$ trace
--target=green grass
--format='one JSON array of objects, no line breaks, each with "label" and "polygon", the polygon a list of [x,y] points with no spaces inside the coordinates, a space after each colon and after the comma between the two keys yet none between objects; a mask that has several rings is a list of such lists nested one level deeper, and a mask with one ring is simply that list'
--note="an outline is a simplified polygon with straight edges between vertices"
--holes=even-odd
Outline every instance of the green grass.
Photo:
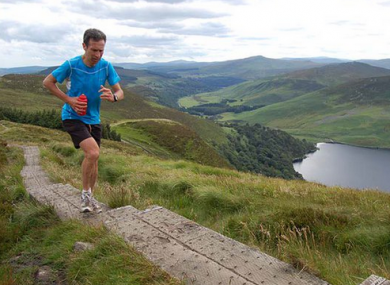
[{"label": "green grass", "polygon": [[193,131],[186,126],[170,120],[145,119],[143,120],[125,120],[123,124],[114,124],[113,129],[117,131],[125,141],[135,141],[146,151],[162,158],[181,159],[185,159],[207,165],[225,167],[231,167],[229,163],[210,146],[206,143]]},{"label": "green grass", "polygon": [[[192,162],[184,161],[165,160],[143,154],[123,143],[103,141],[99,170],[100,176],[96,191],[97,198],[110,205],[119,207],[130,203],[140,210],[158,204],[214,230],[292,264],[299,269],[304,269],[314,273],[332,284],[359,284],[372,273],[390,279],[390,194],[374,191],[362,191],[323,186],[318,184],[301,181],[289,181],[196,164]],[[17,142],[14,133],[23,133],[23,138],[30,135],[41,149],[43,166],[55,182],[69,183],[76,187],[81,188],[80,166],[81,156],[80,152],[69,154],[63,151],[71,142],[61,142],[62,137],[52,136],[53,141],[43,143],[42,138],[46,136],[46,130],[38,127],[17,125],[8,122],[2,125],[10,130],[2,135]]]},{"label": "green grass", "polygon": [[[182,283],[166,274],[148,261],[120,238],[109,232],[103,226],[93,227],[84,225],[76,221],[61,222],[51,207],[42,206],[31,200],[24,189],[20,172],[24,162],[22,150],[18,148],[6,148],[4,141],[0,141],[0,285],[21,284],[38,284],[35,278],[38,269],[43,266],[49,266],[54,273],[51,281],[69,284],[156,284],[177,285]],[[54,152],[60,154],[66,158],[72,157],[78,159],[75,153],[69,150],[68,146],[59,144],[50,149]],[[73,247],[76,241],[88,242],[93,244],[94,248],[83,252],[74,252]]]}]

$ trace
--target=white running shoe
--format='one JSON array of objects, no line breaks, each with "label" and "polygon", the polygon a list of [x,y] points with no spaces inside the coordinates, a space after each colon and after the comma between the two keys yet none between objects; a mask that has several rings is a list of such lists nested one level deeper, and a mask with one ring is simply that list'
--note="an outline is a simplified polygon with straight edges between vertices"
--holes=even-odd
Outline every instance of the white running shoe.
[{"label": "white running shoe", "polygon": [[82,191],[81,198],[81,212],[83,213],[92,212],[91,198],[91,194],[90,192]]},{"label": "white running shoe", "polygon": [[91,197],[90,204],[91,205],[93,210],[98,213],[101,213],[102,211],[102,210],[101,206],[100,206],[98,201],[93,197]]}]

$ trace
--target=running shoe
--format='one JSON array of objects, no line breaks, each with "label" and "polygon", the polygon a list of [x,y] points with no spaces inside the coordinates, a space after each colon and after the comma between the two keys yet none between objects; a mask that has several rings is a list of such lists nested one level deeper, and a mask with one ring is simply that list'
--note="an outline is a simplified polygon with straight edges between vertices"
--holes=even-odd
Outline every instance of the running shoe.
[{"label": "running shoe", "polygon": [[92,212],[91,197],[91,193],[83,191],[82,190],[81,199],[81,212],[83,213]]},{"label": "running shoe", "polygon": [[93,210],[98,213],[101,213],[102,211],[102,210],[101,206],[100,206],[98,201],[93,197],[91,197],[90,204],[91,205]]}]

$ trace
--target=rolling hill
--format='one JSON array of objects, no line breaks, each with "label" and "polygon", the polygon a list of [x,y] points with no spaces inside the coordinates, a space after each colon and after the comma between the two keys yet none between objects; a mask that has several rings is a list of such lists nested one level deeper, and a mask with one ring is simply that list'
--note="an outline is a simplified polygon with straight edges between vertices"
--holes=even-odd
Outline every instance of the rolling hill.
[{"label": "rolling hill", "polygon": [[261,123],[268,126],[282,129],[296,136],[308,138],[315,141],[333,140],[356,145],[375,147],[390,147],[390,75],[385,77],[367,78],[354,81],[312,92],[293,99],[248,112],[238,114],[226,113],[222,115],[222,121],[239,121],[253,123]]},{"label": "rolling hill", "polygon": [[[390,70],[371,66],[367,64],[356,62],[347,62],[349,63],[332,64],[316,68],[291,72],[285,75],[275,77],[268,79],[252,81],[229,87],[215,92],[198,94],[190,97],[184,97],[179,100],[180,105],[187,108],[187,111],[192,113],[200,108],[205,109],[204,114],[209,114],[207,107],[212,103],[218,103],[228,101],[230,105],[258,106],[258,108],[277,103],[287,101],[306,94],[331,86],[336,86],[343,83],[365,78],[388,76],[390,75]],[[244,112],[240,111],[235,111],[235,113],[244,113],[239,115],[233,114],[227,117],[246,118],[245,112],[255,112],[256,111],[242,109]],[[221,108],[219,114],[227,111]],[[256,122],[264,124],[264,120]],[[283,127],[279,124],[278,127]]]},{"label": "rolling hill", "polygon": [[4,68],[0,68],[0,76],[8,74],[28,74],[37,73],[47,68],[48,67],[36,66],[24,66],[26,67],[22,67]]},{"label": "rolling hill", "polygon": [[228,100],[232,103],[229,105],[245,105],[249,106],[256,105],[267,105],[288,100],[307,93],[324,88],[325,86],[320,84],[315,81],[309,80],[282,78],[275,78],[271,79],[258,80],[247,82],[226,88],[215,92],[207,93],[203,93],[179,99],[179,105],[183,107],[190,108],[199,105],[210,103],[219,103],[224,100]]},{"label": "rolling hill", "polygon": [[234,105],[238,104],[243,105],[269,105],[275,103],[282,102],[323,88],[328,86],[332,86],[362,78],[385,76],[390,76],[390,70],[371,66],[367,64],[354,62],[349,63],[333,64],[315,68],[291,72],[285,75],[279,76],[273,78],[246,82],[220,90],[215,92],[198,94],[191,97],[186,97],[179,100],[180,105],[187,108],[202,104],[211,103],[218,103],[225,99],[238,101]]}]

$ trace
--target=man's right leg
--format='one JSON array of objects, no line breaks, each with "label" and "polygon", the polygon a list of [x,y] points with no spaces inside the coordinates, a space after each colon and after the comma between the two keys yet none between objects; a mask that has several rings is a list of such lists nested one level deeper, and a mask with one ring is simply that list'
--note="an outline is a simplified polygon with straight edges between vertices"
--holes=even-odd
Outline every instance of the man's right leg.
[{"label": "man's right leg", "polygon": [[86,199],[87,203],[82,202],[82,211],[84,212],[93,211],[92,198],[92,193],[85,193],[84,189],[85,190],[89,190],[91,191],[94,187],[97,179],[98,171],[98,161],[100,149],[97,143],[94,138],[90,137],[82,141],[80,144],[81,149],[84,151],[84,159],[82,163],[82,169],[83,191],[83,195],[87,195]]}]

